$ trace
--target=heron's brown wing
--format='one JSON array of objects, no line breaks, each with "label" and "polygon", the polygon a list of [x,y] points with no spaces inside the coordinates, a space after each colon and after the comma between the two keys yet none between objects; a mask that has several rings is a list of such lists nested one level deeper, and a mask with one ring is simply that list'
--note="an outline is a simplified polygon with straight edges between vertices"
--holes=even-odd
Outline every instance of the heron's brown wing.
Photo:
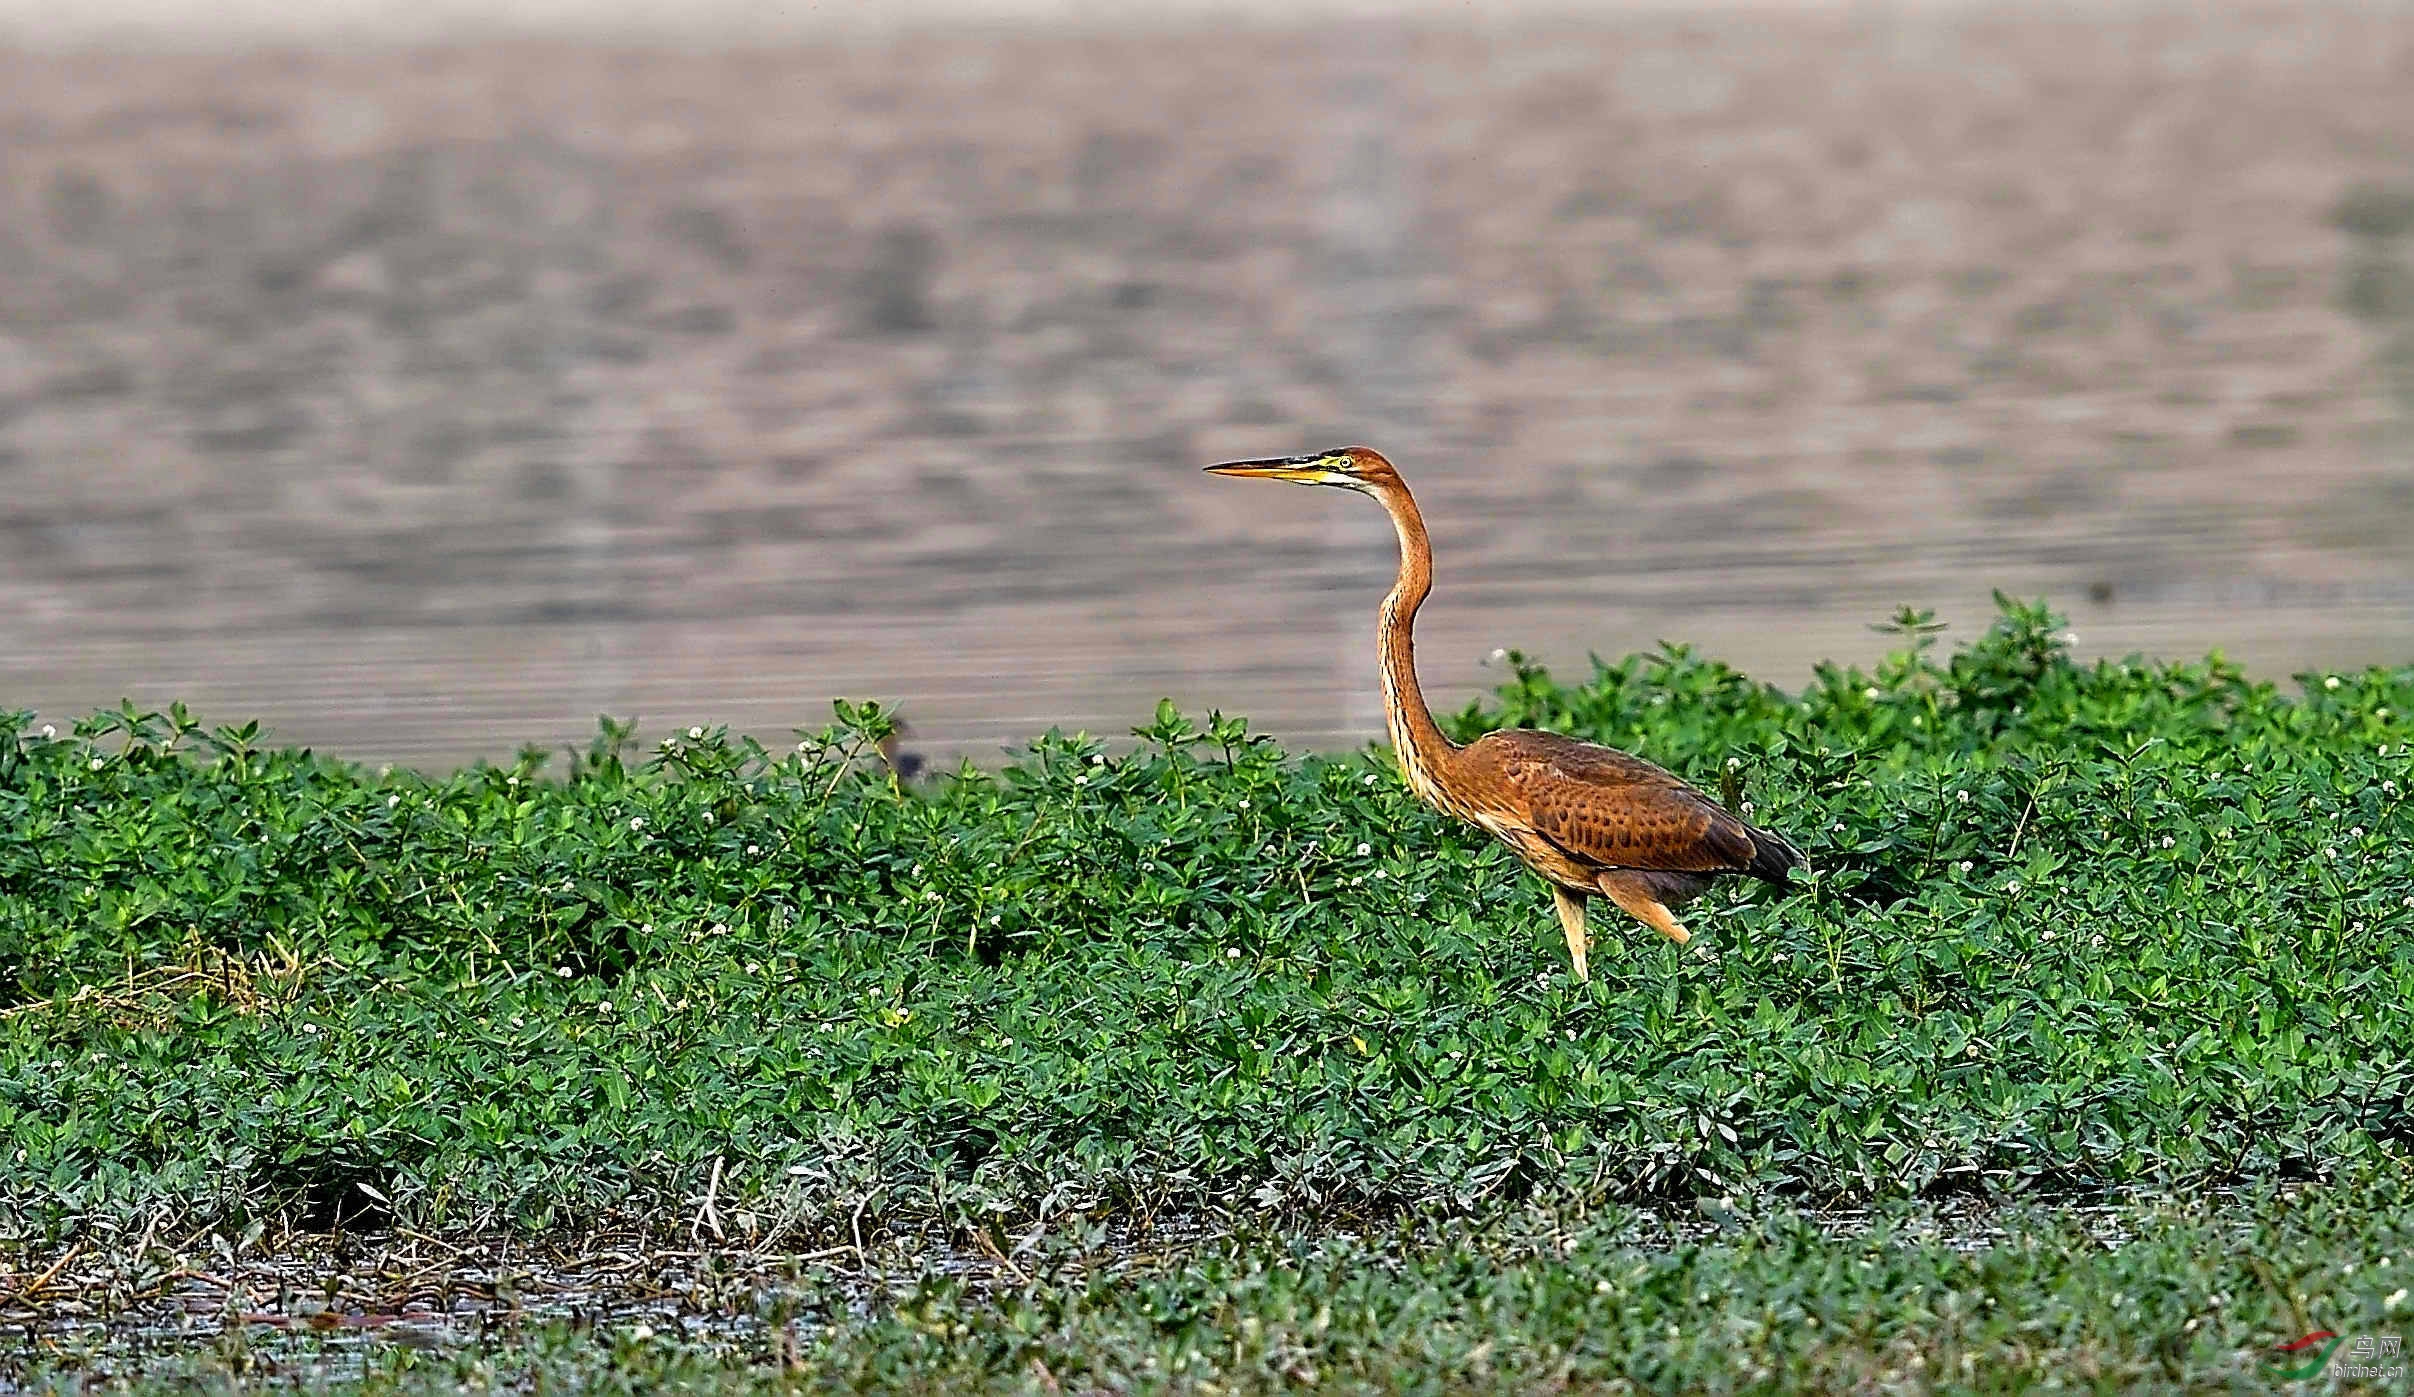
[{"label": "heron's brown wing", "polygon": [[1597,867],[1694,872],[1742,871],[1751,865],[1759,851],[1749,826],[1660,767],[1624,753],[1546,732],[1499,733],[1496,771],[1521,804],[1535,832],[1579,862]]}]

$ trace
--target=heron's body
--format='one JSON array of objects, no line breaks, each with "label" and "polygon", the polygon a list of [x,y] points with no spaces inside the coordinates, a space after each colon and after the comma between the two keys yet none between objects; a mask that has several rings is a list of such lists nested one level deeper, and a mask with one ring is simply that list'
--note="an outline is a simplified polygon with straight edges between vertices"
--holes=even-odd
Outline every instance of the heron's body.
[{"label": "heron's body", "polygon": [[902,783],[910,783],[918,777],[925,764],[925,759],[920,754],[902,750],[901,742],[913,732],[901,717],[895,719],[892,729],[881,736],[875,750],[885,766],[896,780]]},{"label": "heron's body", "polygon": [[1368,448],[1354,447],[1311,456],[1211,466],[1216,473],[1341,486],[1370,495],[1386,508],[1400,540],[1400,577],[1379,612],[1378,642],[1389,734],[1407,784],[1424,802],[1491,832],[1552,886],[1576,977],[1587,978],[1585,912],[1589,897],[1599,894],[1681,946],[1690,937],[1670,910],[1697,896],[1720,874],[1740,873],[1783,885],[1803,856],[1785,839],[1747,823],[1673,774],[1639,757],[1551,732],[1497,730],[1462,748],[1442,735],[1421,697],[1413,662],[1412,620],[1431,587],[1430,542],[1412,497],[1388,461]]}]

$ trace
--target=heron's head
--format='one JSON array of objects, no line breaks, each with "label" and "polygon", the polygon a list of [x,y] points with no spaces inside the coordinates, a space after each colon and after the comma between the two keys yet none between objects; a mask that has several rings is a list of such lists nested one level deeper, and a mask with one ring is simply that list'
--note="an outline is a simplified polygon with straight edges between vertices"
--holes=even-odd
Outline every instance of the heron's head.
[{"label": "heron's head", "polygon": [[1379,453],[1363,446],[1351,446],[1286,458],[1230,462],[1206,467],[1208,472],[1227,476],[1281,480],[1304,484],[1341,487],[1366,492],[1401,483],[1392,465]]}]

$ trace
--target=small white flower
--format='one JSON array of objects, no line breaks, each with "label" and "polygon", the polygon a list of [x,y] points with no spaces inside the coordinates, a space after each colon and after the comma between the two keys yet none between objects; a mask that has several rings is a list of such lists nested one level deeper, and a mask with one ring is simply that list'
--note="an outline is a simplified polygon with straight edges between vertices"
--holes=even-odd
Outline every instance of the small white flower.
[{"label": "small white flower", "polygon": [[1780,951],[1773,954],[1772,959],[1773,963],[1781,965],[1789,963],[1790,957],[1787,952]]},{"label": "small white flower", "polygon": [[641,929],[641,933],[645,935],[652,935],[655,929],[653,924],[647,923],[642,925]]},{"label": "small white flower", "polygon": [[2334,860],[2337,858],[2337,850],[2333,847],[2325,847],[2324,853],[2326,858]]},{"label": "small white flower", "polygon": [[2407,1299],[2408,1293],[2407,1288],[2400,1288],[2383,1299],[2384,1311],[2393,1312]]},{"label": "small white flower", "polygon": [[94,757],[89,762],[89,770],[96,772],[102,770],[105,765],[105,760],[99,757]]},{"label": "small white flower", "polygon": [[1373,875],[1376,879],[1381,880],[1387,878],[1387,871],[1382,869],[1378,868]]},{"label": "small white flower", "polygon": [[1565,1039],[1572,1042],[1576,1039],[1576,1031],[1572,1028],[1563,1030],[1563,1034]]},{"label": "small white flower", "polygon": [[1002,924],[1002,915],[993,913],[990,920],[992,926],[998,926]]},{"label": "small white flower", "polygon": [[2324,681],[2324,688],[2327,690],[2335,690],[2339,688],[2341,683],[2340,679],[2336,676],[2327,676]]},{"label": "small white flower", "polygon": [[759,846],[752,844],[747,844],[745,851],[748,857],[758,856],[760,852]]},{"label": "small white flower", "polygon": [[797,744],[795,750],[800,755],[807,754],[810,750],[810,744],[809,740],[800,740]]},{"label": "small white flower", "polygon": [[2351,827],[2350,834],[2351,838],[2356,838],[2360,839],[2365,834],[2365,830],[2361,826]]},{"label": "small white flower", "polygon": [[1242,809],[1246,809],[1250,807],[1250,801],[1246,798],[1241,798],[1238,802],[1238,807]]},{"label": "small white flower", "polygon": [[2065,643],[2072,645],[2077,645],[2081,639],[2076,631],[2065,632],[2064,639]]},{"label": "small white flower", "polygon": [[2175,841],[2172,836],[2166,835],[2161,839],[2161,847],[2167,850],[2175,847]]},{"label": "small white flower", "polygon": [[1741,808],[1741,813],[1748,817],[1755,813],[1755,806],[1753,802],[1749,801],[1743,801]]},{"label": "small white flower", "polygon": [[1739,770],[1742,764],[1739,758],[1730,756],[1726,761],[1726,769],[1732,771]]},{"label": "small white flower", "polygon": [[1880,690],[1874,686],[1864,688],[1863,695],[1865,699],[1873,701],[1880,697]]},{"label": "small white flower", "polygon": [[692,740],[701,739],[704,734],[703,729],[699,726],[691,726],[687,731],[687,736]]},{"label": "small white flower", "polygon": [[715,923],[711,928],[711,934],[718,936],[727,936],[731,930],[726,923]]},{"label": "small white flower", "polygon": [[1966,805],[1970,803],[1972,799],[1971,793],[1966,789],[1961,789],[1956,792],[1959,803]]},{"label": "small white flower", "polygon": [[53,740],[56,736],[56,729],[54,724],[44,724],[40,730],[42,737],[46,740]]},{"label": "small white flower", "polygon": [[1235,947],[1227,950],[1226,955],[1228,959],[1238,960],[1243,954],[1239,948]]},{"label": "small white flower", "polygon": [[1831,827],[1831,832],[1842,832],[1846,826],[1840,820],[1833,823]]},{"label": "small white flower", "polygon": [[571,968],[566,965],[558,966],[556,972],[559,977],[566,978],[572,976],[573,972]]},{"label": "small white flower", "polygon": [[2093,935],[2090,939],[2090,946],[2096,948],[2101,948],[2105,943],[2105,939],[2100,933]]},{"label": "small white flower", "polygon": [[1075,776],[1073,784],[1078,787],[1086,787],[1089,783],[1089,777],[1085,774]]},{"label": "small white flower", "polygon": [[520,778],[516,775],[508,776],[506,783],[508,787],[516,788],[520,783]]},{"label": "small white flower", "polygon": [[1093,753],[1089,758],[1091,766],[1101,766],[1105,764],[1106,759],[1103,754]]},{"label": "small white flower", "polygon": [[2014,880],[2005,885],[2008,893],[2015,894],[2019,893],[2021,889],[2020,881]]},{"label": "small white flower", "polygon": [[642,831],[645,827],[647,821],[641,816],[631,818],[629,825],[630,830],[634,832]]},{"label": "small white flower", "polygon": [[1376,784],[1377,778],[1374,773],[1367,773],[1362,778],[1362,784],[1369,786]]},{"label": "small white flower", "polygon": [[2352,923],[2350,930],[2352,935],[2359,935],[2363,934],[2366,928],[2364,922],[2359,921]]},{"label": "small white flower", "polygon": [[607,1000],[603,1000],[598,1002],[598,1011],[607,1014],[613,1012],[614,1007],[611,1001]]},{"label": "small white flower", "polygon": [[1371,852],[1369,843],[1361,842],[1356,847],[1356,854],[1362,857],[1366,856]]},{"label": "small white flower", "polygon": [[1966,874],[1972,871],[1973,867],[1972,861],[1967,860],[1959,861],[1958,870],[1962,873]]},{"label": "small white flower", "polygon": [[314,1035],[320,1032],[319,1026],[311,1023],[306,1023],[302,1027],[304,1033]]},{"label": "small white flower", "polygon": [[398,794],[390,794],[386,803],[389,809],[395,808],[398,805],[400,798]]},{"label": "small white flower", "polygon": [[2056,936],[2055,932],[2051,927],[2041,930],[2041,941],[2050,942],[2054,940]]}]

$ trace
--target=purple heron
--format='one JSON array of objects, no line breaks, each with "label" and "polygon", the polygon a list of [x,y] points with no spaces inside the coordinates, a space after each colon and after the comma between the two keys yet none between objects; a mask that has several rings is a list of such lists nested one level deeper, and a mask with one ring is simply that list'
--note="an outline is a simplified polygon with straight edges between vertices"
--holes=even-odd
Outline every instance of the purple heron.
[{"label": "purple heron", "polygon": [[1389,736],[1407,786],[1428,805],[1479,826],[1504,843],[1551,886],[1577,980],[1587,980],[1586,907],[1596,893],[1680,946],[1691,937],[1670,911],[1699,895],[1721,874],[1746,874],[1783,886],[1804,857],[1789,841],[1744,821],[1667,770],[1625,752],[1542,730],[1500,730],[1461,748],[1444,737],[1422,698],[1412,655],[1412,621],[1431,588],[1431,545],[1417,506],[1395,468],[1374,449],[1351,447],[1289,458],[1233,462],[1206,467],[1210,473],[1349,489],[1370,496],[1387,511],[1399,539],[1398,579],[1378,612],[1377,643]]}]

